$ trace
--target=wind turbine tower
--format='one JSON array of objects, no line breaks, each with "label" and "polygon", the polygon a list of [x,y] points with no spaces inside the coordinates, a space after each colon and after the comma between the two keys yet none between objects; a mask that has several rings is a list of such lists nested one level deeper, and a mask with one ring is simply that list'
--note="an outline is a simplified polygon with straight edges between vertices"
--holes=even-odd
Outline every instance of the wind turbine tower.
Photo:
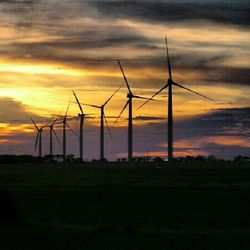
[{"label": "wind turbine tower", "polygon": [[67,121],[67,116],[70,104],[70,100],[66,110],[65,114],[61,122],[56,123],[59,124],[63,124],[63,158],[65,161],[66,157],[66,128],[67,126],[76,137],[77,135],[75,133],[68,124]]},{"label": "wind turbine tower", "polygon": [[80,118],[80,127],[79,132],[80,130],[79,137],[79,155],[81,163],[83,160],[83,127],[85,114],[84,113],[81,105],[77,96],[73,90],[73,93],[79,108],[80,109],[80,113],[78,115]]},{"label": "wind turbine tower", "polygon": [[38,144],[39,150],[39,157],[42,157],[42,136],[43,128],[47,126],[46,125],[39,128],[33,119],[31,117],[31,120],[35,127],[37,131],[37,134],[35,144],[35,151],[37,147]]},{"label": "wind turbine tower", "polygon": [[57,140],[60,142],[60,141],[54,129],[54,125],[55,125],[58,119],[57,117],[51,124],[46,127],[49,127],[50,133],[50,146],[49,144],[50,148],[50,155],[52,158],[53,154],[53,134],[55,135]]},{"label": "wind turbine tower", "polygon": [[115,124],[125,109],[126,109],[127,105],[129,110],[128,115],[128,160],[130,163],[133,159],[133,125],[132,121],[133,117],[132,110],[132,104],[133,98],[138,99],[143,99],[147,100],[149,99],[144,97],[138,96],[133,94],[130,88],[128,81],[126,77],[123,69],[121,64],[119,60],[118,59],[118,64],[122,73],[122,74],[128,90],[127,97],[128,99],[120,113],[116,120],[114,124]]},{"label": "wind turbine tower", "polygon": [[105,158],[104,153],[105,155],[105,149],[104,151],[105,146],[104,139],[104,120],[106,124],[106,125],[110,135],[111,135],[108,124],[107,119],[105,113],[105,107],[114,96],[119,90],[122,87],[119,87],[104,103],[100,106],[89,104],[82,104],[84,105],[95,108],[100,109],[100,115],[101,113],[100,120],[100,160],[104,160]]}]

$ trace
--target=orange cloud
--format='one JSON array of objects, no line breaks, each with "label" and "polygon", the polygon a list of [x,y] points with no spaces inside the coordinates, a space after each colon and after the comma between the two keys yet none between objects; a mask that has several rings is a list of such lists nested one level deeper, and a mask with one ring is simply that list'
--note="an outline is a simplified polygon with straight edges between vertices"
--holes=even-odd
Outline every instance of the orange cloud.
[{"label": "orange cloud", "polygon": [[5,136],[15,135],[20,134],[18,135],[30,134],[34,132],[34,129],[30,126],[32,125],[22,124],[16,124],[18,125],[7,123],[0,123],[1,134]]},{"label": "orange cloud", "polygon": [[[184,150],[188,149],[197,151],[197,149],[207,147],[207,144],[216,144],[222,146],[230,146],[235,147],[233,146],[242,147],[249,147],[250,149],[250,143],[248,139],[248,138],[233,136],[203,136],[205,137],[193,138],[189,140],[179,140],[174,142],[174,147],[179,150],[184,149]],[[165,145],[161,145],[165,147],[167,146]]]},{"label": "orange cloud", "polygon": [[234,136],[212,136],[214,137],[209,137],[205,138],[205,142],[219,144],[217,145],[232,146],[236,146],[249,147],[250,149],[250,141],[246,138]]}]

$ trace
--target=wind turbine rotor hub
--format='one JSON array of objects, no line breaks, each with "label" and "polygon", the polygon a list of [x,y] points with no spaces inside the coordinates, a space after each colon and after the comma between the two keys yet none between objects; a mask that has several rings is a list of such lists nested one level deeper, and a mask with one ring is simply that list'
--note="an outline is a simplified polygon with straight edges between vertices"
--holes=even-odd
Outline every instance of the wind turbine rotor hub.
[{"label": "wind turbine rotor hub", "polygon": [[133,98],[133,95],[130,93],[128,93],[127,96],[127,98]]}]

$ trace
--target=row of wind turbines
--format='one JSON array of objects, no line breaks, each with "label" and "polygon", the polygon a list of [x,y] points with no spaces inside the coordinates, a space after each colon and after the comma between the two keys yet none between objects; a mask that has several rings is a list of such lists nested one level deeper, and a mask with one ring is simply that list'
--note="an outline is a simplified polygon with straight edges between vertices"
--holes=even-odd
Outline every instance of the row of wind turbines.
[{"label": "row of wind turbines", "polygon": [[[167,141],[168,149],[167,155],[168,161],[173,161],[173,114],[172,91],[173,86],[179,87],[209,100],[212,101],[214,100],[202,94],[192,90],[180,84],[173,81],[172,74],[171,64],[168,46],[168,41],[166,37],[165,38],[168,69],[169,78],[166,83],[160,90],[153,94],[150,98],[134,95],[131,89],[123,68],[120,61],[118,59],[118,64],[125,82],[128,91],[127,96],[127,100],[125,104],[120,113],[116,119],[113,125],[115,125],[118,120],[127,107],[128,105],[128,160],[130,163],[133,159],[133,107],[132,103],[134,98],[144,100],[144,103],[140,105],[137,109],[140,109],[150,101],[155,101],[154,97],[160,94],[163,90],[167,89],[168,101],[168,117],[167,121],[168,135]],[[66,157],[66,128],[70,129],[72,133],[79,137],[79,155],[80,161],[83,161],[83,132],[84,120],[86,115],[83,111],[83,105],[98,109],[100,110],[100,160],[105,159],[105,154],[104,149],[105,145],[104,138],[104,123],[106,123],[107,128],[110,135],[110,131],[105,113],[105,107],[119,90],[121,86],[101,105],[96,105],[84,103],[81,103],[77,96],[75,92],[73,91],[75,102],[78,106],[80,111],[78,115],[80,119],[79,136],[72,130],[67,122],[67,115],[70,104],[70,101],[69,103],[64,116],[62,117],[57,117],[51,122],[39,128],[33,119],[31,119],[37,131],[37,134],[35,144],[35,151],[38,145],[39,149],[39,156],[42,157],[42,133],[45,128],[50,128],[50,155],[53,156],[53,133],[58,141],[60,141],[54,129],[54,125],[63,124],[63,146],[62,144],[63,152],[63,159],[67,158]]]},{"label": "row of wind turbines", "polygon": [[[31,121],[32,121],[37,131],[37,134],[35,144],[35,151],[38,145],[39,157],[42,157],[42,133],[45,128],[49,128],[50,132],[49,131],[50,137],[50,146],[49,144],[50,152],[50,156],[53,156],[53,133],[60,144],[61,142],[54,128],[55,124],[56,125],[62,124],[62,133],[63,141],[62,145],[63,151],[63,159],[66,159],[66,145],[67,147],[66,138],[66,131],[67,127],[77,138],[78,136],[75,132],[69,125],[67,121],[67,116],[69,108],[71,102],[70,100],[64,116],[62,117],[58,116],[53,120],[45,125],[38,127],[35,121],[31,117]],[[100,109],[101,116],[100,117],[100,159],[102,160],[105,158],[104,153],[104,121],[106,122],[108,131],[110,132],[108,125],[106,116],[104,111],[105,107],[114,96],[118,92],[120,88],[118,88],[103,104],[99,106],[90,104],[84,104],[80,103],[79,99],[74,91],[72,91],[76,101],[75,103],[78,105],[80,111],[78,115],[80,119],[79,133],[79,155],[80,161],[83,161],[83,132],[84,120],[87,114],[84,113],[82,105],[88,106]]]}]

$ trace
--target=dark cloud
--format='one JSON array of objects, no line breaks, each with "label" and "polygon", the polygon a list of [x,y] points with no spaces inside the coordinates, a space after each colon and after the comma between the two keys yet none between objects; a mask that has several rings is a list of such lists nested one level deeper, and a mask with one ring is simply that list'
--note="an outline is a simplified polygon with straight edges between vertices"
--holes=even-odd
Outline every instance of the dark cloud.
[{"label": "dark cloud", "polygon": [[144,121],[155,121],[160,120],[164,120],[167,118],[160,117],[146,116],[137,116],[133,118],[133,120]]},{"label": "dark cloud", "polygon": [[[82,68],[94,70],[115,70],[117,65],[116,60],[119,59],[124,63],[126,70],[129,74],[130,69],[134,69],[141,70],[151,68],[151,70],[160,70],[165,71],[167,66],[164,51],[159,45],[153,43],[152,39],[147,38],[128,30],[122,34],[117,33],[119,28],[113,28],[113,33],[107,34],[99,39],[95,35],[93,36],[88,33],[70,35],[64,34],[64,38],[41,42],[13,42],[8,45],[8,48],[1,49],[2,55],[11,55],[16,59],[18,58],[28,60],[27,55],[31,58],[35,60],[58,62],[65,64],[74,65]],[[215,55],[204,53],[187,53],[171,48],[171,59],[174,75],[176,71],[196,72],[201,75],[200,84],[217,83],[232,83],[236,84],[249,85],[250,73],[248,67],[238,67],[224,66],[222,61],[231,60],[237,60],[231,55],[223,54],[223,50]],[[138,80],[138,86],[149,87],[150,84],[158,82],[160,84],[166,81],[167,75],[163,77],[156,74],[153,75],[145,74]],[[135,51],[146,48],[150,53],[144,56],[143,54],[137,57],[127,58],[126,53],[124,55],[124,48],[131,49]],[[96,51],[103,51],[116,48],[121,48],[113,53],[101,55],[90,53]],[[102,82],[112,81],[112,79],[107,79],[103,76]],[[192,80],[183,78],[179,80],[193,81]]]},{"label": "dark cloud", "polygon": [[[174,121],[174,136],[175,152],[194,152],[197,154],[214,154],[217,158],[231,159],[238,155],[250,155],[250,151],[249,144],[243,144],[250,140],[250,107],[244,108],[228,108],[216,110],[204,115],[199,115],[189,118]],[[167,120],[154,123],[149,123],[143,126],[143,130],[141,127],[135,127],[134,131],[135,151],[145,152],[148,146],[149,151],[162,152],[166,152],[167,138]],[[228,142],[228,144],[224,144],[217,140],[221,139]],[[184,144],[180,143],[183,141],[185,142]],[[236,141],[232,140],[233,137]]]},{"label": "dark cloud", "polygon": [[0,100],[1,111],[0,112],[0,122],[3,123],[13,123],[17,124],[30,123],[30,118],[32,117],[38,121],[44,120],[46,119],[42,117],[28,111],[26,106],[20,102],[17,101],[11,98],[5,98],[1,97]]},{"label": "dark cloud", "polygon": [[36,2],[37,1],[27,0],[0,0],[0,3],[4,3],[17,4],[32,4]]},{"label": "dark cloud", "polygon": [[205,77],[207,82],[217,82],[232,83],[246,85],[250,85],[250,72],[248,68],[243,68],[223,67],[216,67],[213,69],[211,69],[211,73]]},{"label": "dark cloud", "polygon": [[176,133],[177,135],[179,130],[185,131],[185,137],[202,136],[241,136],[250,137],[250,107],[245,108],[230,108],[215,110],[211,112],[206,115],[202,115],[186,120],[180,122],[176,122]]},{"label": "dark cloud", "polygon": [[101,14],[106,17],[123,18],[144,19],[152,22],[158,21],[163,22],[176,21],[195,20],[204,19],[222,23],[242,25],[250,26],[250,19],[249,21],[250,12],[249,1],[227,1],[229,2],[221,1],[203,1],[199,2],[195,1],[178,1],[180,2],[172,1],[125,1],[91,1],[91,3],[99,12]]},{"label": "dark cloud", "polygon": [[250,72],[248,67],[234,67],[229,65],[224,67],[223,61],[230,60],[238,60],[235,58],[233,59],[233,57],[226,54],[222,54],[223,52],[217,54],[216,56],[212,55],[199,53],[195,54],[178,54],[181,52],[177,52],[179,53],[171,57],[173,69],[181,71],[190,71],[200,73],[202,76],[202,80],[207,83],[229,83],[245,85],[250,85]]},{"label": "dark cloud", "polygon": [[[178,1],[127,1],[123,0],[117,1],[82,1],[78,0],[70,1],[13,1],[0,1],[4,7],[3,11],[9,18],[5,18],[2,23],[8,25],[13,25],[28,32],[40,32],[45,35],[58,37],[40,41],[35,38],[32,43],[32,35],[28,41],[12,40],[0,49],[1,54],[16,59],[31,58],[35,60],[58,62],[96,70],[114,67],[116,59],[121,59],[126,65],[129,73],[130,68],[139,70],[148,68],[160,70],[166,70],[166,61],[164,48],[159,40],[137,32],[131,27],[113,22],[111,18],[122,17],[132,20],[143,19],[152,23],[172,21],[176,23],[189,20],[205,19],[228,23],[237,23],[245,26],[249,24],[249,9],[247,1]],[[244,43],[232,43],[228,44],[217,42],[188,42],[176,41],[171,44],[171,59],[174,70],[186,71],[191,70],[202,74],[200,83],[222,82],[249,85],[249,68],[237,68],[222,66],[223,60],[230,59],[230,55],[224,53],[225,48],[248,50],[248,45]],[[166,80],[167,75],[163,77],[155,74],[155,76],[143,74],[137,84],[147,88],[154,83],[160,84]],[[188,48],[221,48],[217,54],[202,53],[189,53],[172,48],[172,44]],[[146,51],[138,56],[128,56],[123,50]],[[83,18],[90,18],[92,21],[82,24],[73,22]],[[98,20],[101,25],[91,22],[94,20]],[[110,80],[104,77],[101,81],[107,82]],[[199,22],[193,22],[195,26],[199,27]],[[102,53],[111,49],[111,52],[102,54]]]},{"label": "dark cloud", "polygon": [[63,20],[72,19],[79,17],[87,17],[99,19],[103,18],[107,19],[114,18],[125,18],[135,20],[145,20],[151,22],[181,22],[189,20],[209,20],[221,23],[249,26],[250,22],[249,18],[250,14],[249,0],[232,1],[200,1],[192,0],[188,1],[182,0],[178,1],[159,0],[155,1],[127,0],[99,0],[83,1],[79,0],[67,1],[49,1],[45,0],[41,1],[35,0],[1,0],[0,4],[4,7],[2,11],[16,15],[16,25],[22,27],[31,24],[37,27],[45,22],[50,22],[52,32],[54,24],[61,25]]},{"label": "dark cloud", "polygon": [[[30,50],[32,46],[36,50],[42,49],[45,50],[58,48],[78,50],[82,51],[90,49],[104,48],[103,49],[112,47],[112,48],[116,47],[120,47],[125,45],[129,47],[132,45],[136,47],[151,49],[160,49],[156,45],[144,44],[146,38],[132,32],[123,32],[123,34],[118,34],[112,33],[114,32],[109,33],[103,30],[101,32],[102,34],[99,33],[100,37],[95,33],[86,31],[81,34],[76,33],[72,33],[69,31],[63,34],[65,38],[50,40],[52,41],[36,42],[24,42],[26,43],[18,42],[13,42],[10,44],[14,49],[15,47],[24,49],[29,48]],[[115,27],[115,31],[125,27]]]}]

